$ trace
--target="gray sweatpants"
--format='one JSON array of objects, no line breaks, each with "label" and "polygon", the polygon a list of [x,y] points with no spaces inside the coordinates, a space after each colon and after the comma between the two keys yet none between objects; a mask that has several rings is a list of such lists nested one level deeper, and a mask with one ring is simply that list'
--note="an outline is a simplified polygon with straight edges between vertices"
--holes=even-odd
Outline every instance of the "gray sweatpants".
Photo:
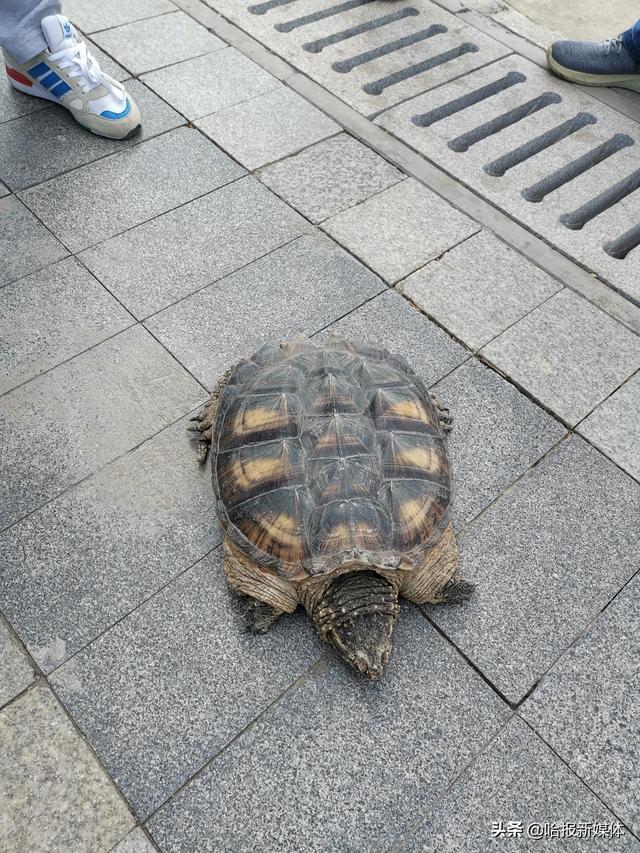
[{"label": "gray sweatpants", "polygon": [[40,24],[41,20],[48,15],[60,13],[61,7],[60,0],[0,0],[0,47],[5,48],[19,63],[24,63],[42,51],[47,47]]}]

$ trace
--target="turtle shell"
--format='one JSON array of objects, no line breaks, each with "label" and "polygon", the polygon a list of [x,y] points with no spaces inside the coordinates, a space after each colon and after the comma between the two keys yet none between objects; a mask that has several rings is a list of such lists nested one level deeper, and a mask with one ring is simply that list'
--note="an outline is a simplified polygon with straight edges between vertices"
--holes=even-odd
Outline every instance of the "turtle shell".
[{"label": "turtle shell", "polygon": [[438,412],[426,388],[404,359],[378,347],[360,346],[334,336],[319,345],[300,337],[286,344],[268,345],[235,366],[221,395],[213,431],[213,480],[219,520],[233,542],[256,562],[291,580],[333,571],[340,563],[355,557],[387,570],[416,567],[445,528],[451,496],[450,468]]}]

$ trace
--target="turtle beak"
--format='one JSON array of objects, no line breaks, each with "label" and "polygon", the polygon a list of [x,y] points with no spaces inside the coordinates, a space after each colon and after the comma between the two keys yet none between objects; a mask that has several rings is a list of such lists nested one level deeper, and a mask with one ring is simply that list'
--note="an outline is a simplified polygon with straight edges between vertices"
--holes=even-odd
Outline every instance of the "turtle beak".
[{"label": "turtle beak", "polygon": [[384,669],[390,658],[390,648],[381,653],[377,650],[370,652],[358,652],[353,660],[352,665],[360,672],[367,675],[371,681],[376,681],[382,676]]}]

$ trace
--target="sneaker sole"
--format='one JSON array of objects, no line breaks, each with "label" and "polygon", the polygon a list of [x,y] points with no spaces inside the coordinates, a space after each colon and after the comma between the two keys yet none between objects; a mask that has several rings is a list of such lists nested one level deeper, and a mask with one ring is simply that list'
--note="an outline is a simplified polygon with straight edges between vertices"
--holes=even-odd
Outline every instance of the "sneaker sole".
[{"label": "sneaker sole", "polygon": [[554,59],[552,55],[551,46],[547,50],[547,60],[550,70],[560,77],[574,83],[581,85],[605,87],[614,86],[625,88],[633,91],[640,92],[640,75],[594,75],[583,72],[575,71],[569,68],[563,66]]}]

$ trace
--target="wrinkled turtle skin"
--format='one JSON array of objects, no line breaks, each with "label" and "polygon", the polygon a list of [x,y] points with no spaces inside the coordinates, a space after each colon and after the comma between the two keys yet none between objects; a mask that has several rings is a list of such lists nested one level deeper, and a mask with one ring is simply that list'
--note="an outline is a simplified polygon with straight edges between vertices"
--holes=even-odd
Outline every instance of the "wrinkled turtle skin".
[{"label": "wrinkled turtle skin", "polygon": [[473,588],[458,577],[458,551],[448,515],[451,499],[451,475],[444,437],[452,422],[447,411],[433,398],[404,359],[385,350],[334,337],[317,344],[305,338],[265,346],[248,359],[240,361],[222,378],[195,427],[200,433],[199,458],[203,463],[210,451],[217,514],[224,533],[224,563],[228,584],[245,599],[250,627],[265,632],[281,614],[304,606],[321,638],[332,644],[346,661],[375,680],[389,661],[392,632],[400,595],[417,604],[453,602],[466,599]]}]

